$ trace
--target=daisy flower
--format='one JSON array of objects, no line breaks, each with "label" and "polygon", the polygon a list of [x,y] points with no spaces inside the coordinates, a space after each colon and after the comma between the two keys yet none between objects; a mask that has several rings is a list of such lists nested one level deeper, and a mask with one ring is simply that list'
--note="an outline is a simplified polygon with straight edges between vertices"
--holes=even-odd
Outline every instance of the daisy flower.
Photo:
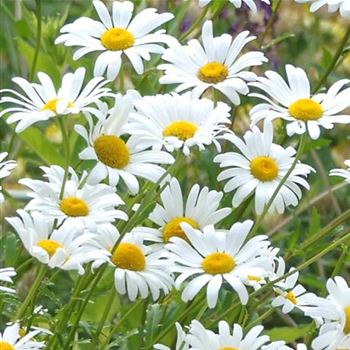
[{"label": "daisy flower", "polygon": [[[16,272],[14,268],[13,267],[9,267],[7,268],[0,268],[0,281],[10,283],[12,284],[13,282],[12,277],[16,276]],[[10,288],[0,285],[0,291],[6,292],[9,293],[16,293],[16,290],[11,288]]]},{"label": "daisy flower", "polygon": [[350,184],[350,160],[346,160],[344,163],[348,168],[347,170],[341,169],[334,169],[330,171],[330,175],[333,176],[337,176],[342,177],[344,178],[346,182]]},{"label": "daisy flower", "polygon": [[25,336],[21,337],[20,332],[20,327],[19,323],[15,323],[5,328],[4,332],[0,334],[0,350],[30,350],[41,349],[46,345],[42,342],[38,342],[32,339],[42,331],[38,330],[29,331]]},{"label": "daisy flower", "polygon": [[310,91],[310,84],[307,76],[304,70],[290,65],[286,65],[286,70],[288,85],[279,74],[273,71],[267,71],[264,77],[258,77],[256,82],[249,83],[250,85],[258,88],[270,96],[259,93],[251,93],[250,96],[257,97],[266,101],[268,103],[259,104],[252,108],[250,112],[252,123],[255,124],[265,118],[271,119],[281,118],[287,121],[287,133],[290,137],[295,134],[301,134],[308,132],[312,139],[317,139],[320,135],[320,127],[327,129],[332,129],[335,123],[339,123],[350,124],[350,115],[341,114],[341,112],[350,106],[350,87],[342,89],[350,83],[350,79],[343,79],[336,82],[325,92],[312,95]]},{"label": "daisy flower", "polygon": [[252,220],[247,220],[242,223],[237,223],[232,226],[230,230],[226,230],[216,231],[213,226],[208,226],[204,228],[202,232],[193,228],[188,223],[181,223],[181,227],[187,237],[187,241],[177,237],[172,237],[166,247],[170,252],[164,255],[169,257],[175,264],[172,271],[180,273],[175,282],[175,288],[180,289],[186,280],[189,280],[182,293],[182,299],[185,303],[193,299],[203,287],[207,285],[207,300],[209,308],[213,308],[216,306],[220,289],[223,283],[227,282],[230,287],[237,292],[241,302],[244,306],[248,301],[248,292],[243,282],[249,275],[263,277],[267,276],[271,269],[270,260],[261,255],[262,250],[266,249],[270,244],[266,236],[259,235],[244,243],[253,224]]},{"label": "daisy flower", "polygon": [[[294,350],[288,346],[286,346],[284,341],[276,341],[267,345],[263,345],[261,348],[261,350]],[[308,349],[297,348],[297,350],[306,350]]]},{"label": "daisy flower", "polygon": [[[317,298],[315,294],[311,293],[307,293],[304,287],[300,284],[296,285],[300,273],[296,271],[295,273],[289,276],[284,280],[280,282],[276,283],[274,290],[277,295],[272,302],[272,307],[278,307],[282,306],[282,312],[286,314],[292,311],[295,307],[303,311],[303,306],[312,305],[316,298]],[[281,275],[284,275],[284,270],[283,272]],[[292,268],[290,271],[294,270]],[[275,277],[280,277],[279,275]]]},{"label": "daisy flower", "polygon": [[[7,152],[3,152],[1,153],[0,154],[0,179],[7,177],[10,173],[16,166],[17,165],[16,161],[12,160],[10,160],[4,161],[8,154]],[[1,191],[2,188],[0,184],[0,204],[4,201],[4,197]]]},{"label": "daisy flower", "polygon": [[294,0],[298,3],[311,3],[310,10],[311,12],[315,12],[321,8],[322,6],[327,5],[328,7],[328,12],[333,13],[339,10],[340,13],[342,17],[346,17],[350,16],[350,2],[347,0]]},{"label": "daisy flower", "polygon": [[134,7],[133,2],[127,1],[113,1],[112,17],[102,1],[93,1],[93,5],[100,19],[100,22],[86,17],[79,18],[72,23],[64,26],[60,29],[62,34],[55,40],[56,44],[62,43],[66,46],[74,46],[81,47],[72,55],[75,61],[88,53],[96,51],[102,52],[96,60],[94,70],[94,76],[102,76],[107,69],[107,76],[109,80],[114,80],[117,76],[120,70],[122,63],[122,54],[126,55],[137,73],[142,74],[144,69],[143,64],[143,60],[149,61],[151,58],[150,53],[163,53],[163,47],[158,43],[166,43],[172,38],[165,34],[165,30],[153,31],[174,17],[171,13],[158,14],[154,8],[148,8],[140,12],[132,19]]},{"label": "daisy flower", "polygon": [[191,97],[190,94],[179,95],[174,93],[164,95],[148,96],[136,101],[135,100],[136,113],[131,113],[130,122],[127,126],[128,131],[138,137],[139,143],[145,147],[151,147],[155,150],[160,150],[163,146],[168,152],[172,152],[177,149],[182,149],[185,155],[190,155],[190,147],[197,146],[201,152],[207,146],[213,143],[220,150],[220,144],[216,139],[220,134],[229,132],[230,118],[230,107],[224,103],[218,102],[216,106],[213,102],[208,99],[200,99]]},{"label": "daisy flower", "polygon": [[6,119],[9,124],[18,122],[16,128],[16,132],[21,132],[33,124],[40,121],[44,121],[59,115],[70,114],[76,114],[82,111],[88,111],[95,114],[99,112],[96,109],[88,106],[99,101],[100,98],[109,94],[110,89],[103,87],[107,82],[102,78],[94,78],[83,88],[85,73],[85,68],[79,68],[73,73],[68,73],[63,76],[61,86],[57,91],[50,77],[46,73],[39,72],[38,77],[40,84],[35,83],[31,83],[20,77],[12,78],[13,82],[20,86],[25,93],[25,95],[20,94],[14,90],[8,89],[1,90],[0,92],[10,93],[14,96],[5,96],[0,99],[0,103],[11,103],[16,106],[7,108],[0,112],[0,117],[8,113],[12,114]]},{"label": "daisy flower", "polygon": [[318,337],[315,338],[312,343],[312,348],[315,350],[346,350],[350,348],[350,288],[345,280],[341,276],[337,276],[333,279],[329,279],[327,282],[327,289],[329,293],[328,298],[317,298],[313,307],[308,308],[305,313],[307,316],[316,317],[321,317],[324,322],[320,328]]},{"label": "daisy flower", "polygon": [[91,234],[85,233],[78,226],[67,224],[61,225],[57,230],[53,230],[53,220],[48,220],[46,216],[38,212],[33,212],[30,214],[23,210],[17,210],[18,217],[5,218],[16,231],[28,253],[40,261],[41,263],[46,264],[51,268],[57,267],[64,270],[76,270],[81,274],[85,273],[82,265],[87,262],[97,259],[102,253],[96,249],[92,249],[87,245],[94,236]]},{"label": "daisy flower", "polygon": [[[257,12],[257,7],[255,3],[256,1],[254,0],[230,0],[230,4],[231,3],[237,8],[241,8],[242,4],[245,3],[253,13]],[[199,6],[201,7],[205,6],[211,2],[213,0],[199,0]],[[267,4],[270,4],[270,0],[261,0],[262,1]],[[258,1],[259,2],[260,0],[259,0]]]},{"label": "daisy flower", "polygon": [[158,242],[162,244],[169,242],[170,237],[179,237],[187,240],[185,232],[181,228],[180,224],[184,222],[190,225],[194,228],[202,230],[206,225],[214,225],[230,214],[231,208],[223,208],[218,210],[223,194],[223,192],[211,191],[206,187],[202,188],[197,184],[192,187],[187,197],[186,204],[184,201],[180,184],[176,178],[172,178],[160,196],[163,205],[157,204],[153,212],[149,215],[149,219],[157,225],[160,229],[145,228],[150,234],[150,240]]},{"label": "daisy flower", "polygon": [[263,330],[263,326],[259,326],[253,327],[244,337],[242,327],[238,324],[233,324],[232,329],[227,322],[221,320],[218,324],[218,332],[216,333],[207,329],[197,320],[192,320],[187,338],[191,350],[200,350],[204,349],[208,350],[229,349],[252,350],[258,350],[264,344],[269,341],[269,337],[265,335],[260,335]]},{"label": "daisy flower", "polygon": [[[186,340],[186,335],[183,330],[180,324],[176,322],[175,324],[177,332],[177,337],[176,341],[175,350],[189,350],[189,348],[188,344]],[[171,348],[167,346],[160,344],[155,344],[153,348],[156,350],[171,350]]]},{"label": "daisy flower", "polygon": [[[114,277],[116,290],[119,294],[123,295],[127,294],[130,301],[134,301],[138,295],[143,299],[147,298],[150,293],[154,301],[159,299],[161,290],[167,295],[174,284],[169,272],[169,261],[160,257],[159,254],[154,254],[152,247],[144,245],[143,240],[143,236],[141,233],[137,235],[128,232],[123,238],[112,254],[111,252],[116,242],[117,235],[113,235],[105,236],[105,241],[103,245],[107,249],[105,253],[110,255],[109,264],[115,268]],[[102,258],[96,260],[93,264],[93,268],[96,268],[106,261]]]},{"label": "daisy flower", "polygon": [[190,40],[187,45],[183,46],[175,42],[163,53],[162,59],[170,63],[161,64],[158,68],[165,71],[165,75],[160,78],[159,82],[162,84],[180,84],[174,91],[179,92],[190,89],[195,97],[199,97],[204,91],[211,87],[218,90],[228,98],[233,103],[237,105],[240,104],[240,99],[239,94],[246,95],[249,91],[246,81],[256,81],[256,75],[249,71],[251,67],[260,65],[268,61],[262,52],[256,51],[251,51],[238,57],[241,51],[246,44],[255,39],[255,36],[249,36],[249,32],[245,31],[239,34],[236,38],[232,38],[229,34],[223,34],[219,37],[213,37],[213,26],[211,21],[206,21],[202,28],[202,44],[196,39]]},{"label": "daisy flower", "polygon": [[83,125],[77,125],[75,129],[85,140],[88,145],[78,156],[84,160],[93,160],[97,162],[90,174],[88,179],[88,183],[96,183],[107,177],[111,186],[115,187],[118,183],[121,177],[131,193],[136,194],[139,190],[139,183],[136,177],[140,177],[155,183],[158,181],[165,172],[165,170],[157,164],[171,164],[175,161],[171,155],[163,151],[155,151],[147,150],[148,146],[146,146],[140,142],[138,135],[129,137],[127,141],[123,141],[127,135],[125,131],[125,126],[127,122],[135,100],[140,96],[134,91],[129,91],[125,96],[117,95],[115,105],[110,112],[105,104],[100,106],[102,115],[95,125],[89,113],[85,115],[89,125],[89,131]]},{"label": "daisy flower", "polygon": [[[241,153],[231,152],[220,154],[214,158],[214,162],[220,163],[220,168],[227,168],[219,174],[218,181],[230,180],[224,186],[224,192],[230,192],[236,190],[232,200],[233,207],[237,207],[247,198],[254,193],[255,197],[255,209],[257,214],[261,214],[281,181],[293,164],[296,151],[290,146],[285,149],[281,146],[273,143],[273,127],[271,122],[265,120],[264,129],[262,133],[257,126],[253,126],[251,130],[247,131],[244,136],[244,141],[232,134],[225,136],[226,139],[238,148]],[[298,202],[302,196],[301,186],[309,190],[309,185],[304,178],[314,169],[298,161],[295,167],[279,191],[276,197],[270,207],[268,212],[274,212],[283,213],[286,207],[290,205],[297,206]]]},{"label": "daisy flower", "polygon": [[45,216],[51,219],[58,219],[59,224],[64,222],[75,227],[85,227],[94,233],[98,225],[115,221],[116,219],[127,220],[127,215],[120,210],[114,209],[118,206],[124,204],[120,197],[115,193],[116,189],[104,184],[89,185],[84,182],[87,176],[85,172],[80,180],[73,169],[69,167],[69,173],[64,186],[63,196],[61,196],[62,185],[64,181],[65,173],[64,169],[58,166],[52,166],[48,167],[41,167],[48,181],[36,180],[25,178],[18,182],[33,190],[27,194],[32,198],[25,208],[27,210],[45,212]]}]

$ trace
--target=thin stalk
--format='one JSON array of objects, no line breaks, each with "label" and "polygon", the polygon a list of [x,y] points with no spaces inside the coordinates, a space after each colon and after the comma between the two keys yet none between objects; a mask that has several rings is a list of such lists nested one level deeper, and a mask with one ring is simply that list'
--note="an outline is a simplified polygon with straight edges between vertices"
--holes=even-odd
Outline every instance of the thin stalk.
[{"label": "thin stalk", "polygon": [[188,30],[184,33],[181,35],[179,40],[180,42],[187,38],[199,25],[203,20],[208,12],[209,8],[209,6],[206,6],[202,11],[201,13],[192,24]]},{"label": "thin stalk", "polygon": [[37,27],[36,46],[32,64],[30,76],[30,80],[33,80],[36,69],[39,53],[41,45],[42,22],[41,9],[41,0],[37,0],[35,1],[36,5],[36,11]]}]

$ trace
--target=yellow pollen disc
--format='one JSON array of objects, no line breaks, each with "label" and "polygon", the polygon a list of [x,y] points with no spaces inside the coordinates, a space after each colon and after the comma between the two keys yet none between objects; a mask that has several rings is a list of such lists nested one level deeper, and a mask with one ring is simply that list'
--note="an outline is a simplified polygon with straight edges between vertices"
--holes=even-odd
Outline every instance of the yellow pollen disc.
[{"label": "yellow pollen disc", "polygon": [[102,135],[97,138],[94,143],[94,148],[97,156],[100,161],[104,164],[112,168],[121,169],[125,167],[129,163],[130,155],[129,150],[125,142],[120,138],[116,136],[112,135]]},{"label": "yellow pollen disc", "polygon": [[228,68],[223,64],[222,63],[213,61],[208,63],[204,65],[198,70],[197,77],[202,81],[208,83],[218,83],[226,79],[228,75]]},{"label": "yellow pollen disc", "polygon": [[62,200],[60,204],[60,208],[67,216],[76,217],[83,216],[87,216],[89,212],[89,209],[87,205],[82,199],[73,196],[71,197],[67,197]]},{"label": "yellow pollen disc", "polygon": [[0,341],[0,350],[15,350],[15,348],[9,343],[4,341]]},{"label": "yellow pollen disc", "polygon": [[290,291],[291,292],[286,293],[284,297],[284,298],[289,300],[290,301],[295,305],[297,304],[297,299],[294,293]]},{"label": "yellow pollen disc", "polygon": [[124,50],[133,46],[135,41],[133,34],[123,28],[118,27],[107,30],[103,33],[100,39],[102,44],[105,48],[109,50],[114,51]]},{"label": "yellow pollen disc", "polygon": [[216,252],[211,254],[210,254],[203,259],[202,263],[202,267],[206,273],[214,275],[218,274],[222,274],[230,272],[234,269],[236,264],[235,263],[234,259],[229,255],[225,253],[220,252]]},{"label": "yellow pollen disc", "polygon": [[163,136],[165,137],[172,136],[178,137],[179,139],[184,141],[190,138],[194,135],[198,128],[194,123],[187,121],[182,120],[178,120],[169,124],[168,126],[164,128],[163,132]]},{"label": "yellow pollen disc", "polygon": [[140,248],[136,245],[131,243],[120,243],[113,254],[111,259],[114,264],[118,267],[124,269],[135,271],[143,271],[145,268],[146,262],[144,254]]},{"label": "yellow pollen disc", "polygon": [[45,239],[37,242],[37,246],[38,246],[45,250],[49,255],[51,257],[55,254],[57,249],[63,247],[61,244],[53,240]]},{"label": "yellow pollen disc", "polygon": [[239,350],[239,349],[232,347],[222,347],[218,350]]},{"label": "yellow pollen disc", "polygon": [[345,324],[344,326],[344,330],[343,330],[346,335],[350,334],[350,306],[347,306],[344,310],[346,318]]},{"label": "yellow pollen disc", "polygon": [[184,217],[174,217],[164,226],[163,231],[163,236],[164,242],[168,242],[169,241],[171,237],[179,237],[185,240],[188,240],[187,237],[185,233],[182,229],[180,225],[180,223],[184,222],[189,224],[190,225],[195,229],[199,228],[199,226],[196,221],[192,219]]},{"label": "yellow pollen disc", "polygon": [[18,334],[19,332],[20,337],[24,337],[26,335],[26,331],[25,328],[20,328]]},{"label": "yellow pollen disc", "polygon": [[258,282],[262,280],[261,277],[258,276],[248,275],[248,280],[253,281],[254,281]]},{"label": "yellow pollen disc", "polygon": [[[60,99],[59,98],[55,98],[50,100],[42,107],[42,110],[49,110],[55,113],[57,113],[57,104]],[[72,102],[68,102],[68,107],[70,108],[74,107],[73,103]]]},{"label": "yellow pollen disc", "polygon": [[290,115],[296,119],[304,121],[308,121],[317,120],[322,117],[323,113],[323,109],[321,105],[317,102],[311,99],[299,99],[290,105],[288,109]]},{"label": "yellow pollen disc", "polygon": [[265,182],[266,181],[270,181],[274,180],[277,176],[278,174],[278,166],[275,160],[269,157],[262,156],[258,156],[258,157],[253,158],[250,163],[250,167],[251,173],[254,177],[261,181]]}]

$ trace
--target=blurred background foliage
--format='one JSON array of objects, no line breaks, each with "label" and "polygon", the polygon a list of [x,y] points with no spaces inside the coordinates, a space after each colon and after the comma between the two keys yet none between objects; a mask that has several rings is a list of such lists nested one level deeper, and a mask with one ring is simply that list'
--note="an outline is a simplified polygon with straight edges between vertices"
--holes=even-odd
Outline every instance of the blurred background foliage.
[{"label": "blurred background foliage", "polygon": [[[307,71],[312,82],[316,84],[329,65],[348,25],[338,14],[330,15],[324,10],[311,15],[307,6],[297,4],[292,0],[283,0],[277,15],[272,17],[270,8],[261,3],[259,13],[253,14],[244,7],[237,10],[225,0],[214,0],[206,17],[211,18],[215,12],[215,35],[227,32],[234,36],[242,30],[249,30],[259,38],[246,49],[262,49],[271,61],[255,70],[261,76],[265,70],[272,69],[284,74],[284,65],[288,63],[302,67]],[[309,177],[312,189],[305,194],[297,210],[289,208],[284,215],[269,215],[264,222],[264,229],[271,237],[273,245],[280,247],[285,256],[289,256],[288,264],[298,265],[314,254],[315,244],[304,250],[299,249],[300,243],[308,239],[350,206],[349,186],[343,186],[340,179],[327,177],[330,169],[343,166],[343,161],[350,158],[350,140],[349,126],[337,125],[333,130],[324,132],[320,139],[308,143],[303,161],[315,167],[317,172]],[[15,210],[25,204],[23,189],[17,183],[18,179],[27,176],[37,178],[41,176],[39,166],[47,164],[63,164],[61,133],[53,121],[37,124],[18,136],[2,117],[0,121],[0,152],[10,150],[10,158],[16,159],[19,165],[6,182],[5,188],[12,196],[1,209],[1,217],[13,215]],[[37,38],[37,11],[34,0],[0,0],[0,61],[1,89],[16,88],[11,80],[15,75],[30,79]],[[53,44],[61,27],[81,16],[97,17],[89,0],[41,0],[41,29],[40,50],[35,71],[47,72],[58,87],[62,74],[82,66],[87,68],[87,80],[92,77],[95,55],[90,54],[77,61],[73,61],[71,48]],[[183,313],[186,307],[177,296],[172,302],[166,298],[161,302],[166,308],[155,305],[145,310],[142,303],[126,318],[120,328],[121,334],[115,340],[123,349],[140,348],[140,341],[147,345],[152,343],[159,332],[159,325],[168,323]],[[187,1],[138,0],[134,2],[138,10],[150,6],[175,13],[176,18],[166,25],[168,33],[177,37],[184,33],[198,17],[203,10],[198,7],[197,0]],[[34,277],[33,262],[29,261],[16,237],[2,221],[1,230],[1,261],[6,266],[21,266],[19,293],[24,296]],[[185,194],[195,182],[213,189],[221,190],[223,186],[216,181],[218,170],[212,163],[214,147],[201,153],[195,152],[180,176]],[[300,281],[307,289],[325,292],[325,281],[335,270],[338,259],[349,259],[349,246],[342,246],[308,268],[307,272],[301,274]],[[145,68],[146,75],[136,76],[128,62],[124,64],[125,88],[137,88],[143,96],[170,91],[172,87],[158,85],[158,79],[161,74],[156,68],[161,59],[155,55]],[[271,337],[293,341],[311,332],[310,323],[299,315],[287,316],[276,310],[277,317],[268,318],[266,324],[271,330]],[[52,289],[50,284],[42,287],[42,301],[52,312],[63,306],[69,296],[69,291],[76,278],[76,273],[70,273],[68,282],[66,272],[58,272]],[[94,297],[95,303],[89,306],[81,324],[88,338],[91,332],[92,322],[99,318],[111,290],[110,280],[106,277],[98,287]],[[241,136],[249,126],[249,110],[257,101],[243,96],[240,107],[232,107],[233,130]],[[336,80],[350,77],[350,43],[327,82],[327,87]],[[252,218],[251,204],[247,203],[245,210],[235,211],[222,223],[222,227],[229,227],[233,221]],[[287,138],[282,123],[276,120],[276,142],[285,145],[296,145],[298,138]],[[71,132],[70,146],[74,149],[72,163],[80,172],[78,154],[83,146],[83,141]],[[228,317],[229,322],[248,315],[257,317],[252,303],[247,310],[240,309]],[[127,301],[122,298],[111,305],[111,310],[124,315],[128,308]],[[340,226],[331,236],[317,242],[317,251],[322,250],[345,226]],[[70,116],[65,120],[67,130],[72,131],[75,121],[83,122],[82,116]],[[219,309],[226,310],[232,298],[225,294],[220,302]],[[129,329],[139,329],[141,324],[146,338],[134,337],[135,333]],[[338,272],[350,280],[349,263]],[[114,91],[120,91],[120,81],[116,80],[110,84]],[[225,195],[223,205],[230,206],[232,195]],[[196,29],[190,36],[195,37],[199,35],[200,30]],[[209,322],[213,315],[210,311],[205,319]],[[168,334],[169,341],[174,337],[174,331]],[[45,324],[45,316],[36,316]],[[182,320],[185,324],[190,319],[190,315]],[[286,327],[279,329],[273,327],[282,324]]]}]

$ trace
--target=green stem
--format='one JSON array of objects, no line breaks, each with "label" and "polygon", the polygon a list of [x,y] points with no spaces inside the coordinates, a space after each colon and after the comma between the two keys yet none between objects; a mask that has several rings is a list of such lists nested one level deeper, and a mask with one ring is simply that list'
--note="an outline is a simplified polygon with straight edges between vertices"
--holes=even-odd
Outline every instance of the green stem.
[{"label": "green stem", "polygon": [[65,185],[68,178],[69,170],[70,157],[69,140],[62,117],[58,116],[57,118],[59,126],[61,130],[63,138],[63,142],[65,153],[65,170],[64,177],[62,183],[60,194],[59,198],[62,199],[64,194]]},{"label": "green stem", "polygon": [[36,69],[39,53],[41,45],[41,39],[42,25],[41,6],[41,0],[36,0],[36,11],[37,27],[36,46],[30,74],[30,80],[33,80]]},{"label": "green stem", "polygon": [[350,37],[350,25],[349,25],[345,34],[330,64],[318,83],[313,90],[313,93],[316,93],[326,82],[329,76],[333,70],[342,54],[344,49],[348,42]]},{"label": "green stem", "polygon": [[202,11],[201,13],[192,24],[188,30],[180,36],[179,40],[180,42],[187,38],[198,26],[202,21],[205,17],[209,9],[209,6],[206,6]]}]

